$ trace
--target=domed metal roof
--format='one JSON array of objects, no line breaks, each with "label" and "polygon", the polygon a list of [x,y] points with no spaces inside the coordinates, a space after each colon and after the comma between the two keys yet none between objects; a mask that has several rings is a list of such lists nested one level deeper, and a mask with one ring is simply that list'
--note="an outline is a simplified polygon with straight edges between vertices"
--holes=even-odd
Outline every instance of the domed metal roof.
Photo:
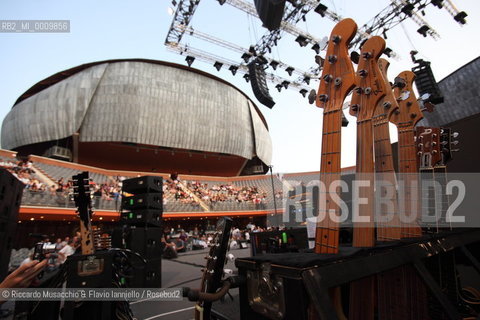
[{"label": "domed metal roof", "polygon": [[272,151],[271,140],[265,120],[253,102],[239,90],[227,82],[201,71],[174,64],[153,60],[131,59],[102,61],[76,67],[56,74],[38,83],[22,95],[3,121],[2,130],[2,148],[11,149],[32,144],[66,138],[78,132],[81,142],[127,142],[209,152],[225,153],[251,159],[256,156],[266,164],[270,164]]}]

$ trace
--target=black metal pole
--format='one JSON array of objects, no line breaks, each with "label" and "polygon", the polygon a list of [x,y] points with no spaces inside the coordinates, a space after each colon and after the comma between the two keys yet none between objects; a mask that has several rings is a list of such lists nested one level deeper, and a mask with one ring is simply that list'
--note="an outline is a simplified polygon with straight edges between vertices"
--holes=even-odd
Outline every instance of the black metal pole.
[{"label": "black metal pole", "polygon": [[272,170],[273,166],[271,165],[269,165],[270,172],[271,178],[272,189],[273,197],[274,206],[275,214],[277,213],[276,198],[275,189],[274,189],[273,172],[273,168]]}]

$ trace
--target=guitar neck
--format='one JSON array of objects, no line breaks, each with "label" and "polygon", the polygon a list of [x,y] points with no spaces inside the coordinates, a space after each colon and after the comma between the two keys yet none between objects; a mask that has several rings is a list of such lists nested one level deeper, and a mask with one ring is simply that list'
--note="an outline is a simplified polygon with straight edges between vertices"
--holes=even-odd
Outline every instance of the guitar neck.
[{"label": "guitar neck", "polygon": [[401,230],[401,234],[402,238],[420,237],[422,234],[422,230],[418,224],[417,221],[420,214],[420,196],[418,184],[419,182],[419,170],[414,137],[414,131],[413,126],[398,127],[399,168],[400,178],[398,179],[402,182],[401,189],[402,196],[400,205],[401,213],[410,222],[402,223]]},{"label": "guitar neck", "polygon": [[377,240],[382,241],[393,241],[401,238],[400,231],[400,223],[398,213],[398,202],[396,188],[396,182],[389,129],[388,115],[385,113],[377,114],[373,119],[374,140],[375,160],[375,173],[376,179],[386,182],[388,185],[383,187],[392,189],[384,191],[391,195],[393,206],[380,206],[379,216],[383,217],[392,216],[384,222],[380,220],[377,223]]},{"label": "guitar neck", "polygon": [[92,230],[91,223],[90,221],[86,222],[80,219],[81,246],[81,250],[83,255],[87,255],[95,253],[94,252],[94,247],[93,234]]},{"label": "guitar neck", "polygon": [[373,177],[374,169],[373,146],[373,134],[372,119],[368,119],[361,121],[357,121],[357,159],[356,180],[369,182],[369,186],[360,187],[358,197],[367,199],[367,203],[358,206],[358,217],[362,217],[368,218],[369,222],[354,222],[353,239],[353,247],[373,247],[375,243],[374,214],[374,206],[373,202],[374,196],[374,184]]},{"label": "guitar neck", "polygon": [[331,219],[330,212],[334,212],[338,214],[340,209],[336,203],[332,199],[332,194],[328,193],[331,182],[341,179],[341,124],[342,110],[340,109],[324,113],[323,122],[320,180],[326,188],[320,195],[319,217],[324,217],[317,221],[316,230],[315,253],[338,253],[339,239],[339,223]]}]

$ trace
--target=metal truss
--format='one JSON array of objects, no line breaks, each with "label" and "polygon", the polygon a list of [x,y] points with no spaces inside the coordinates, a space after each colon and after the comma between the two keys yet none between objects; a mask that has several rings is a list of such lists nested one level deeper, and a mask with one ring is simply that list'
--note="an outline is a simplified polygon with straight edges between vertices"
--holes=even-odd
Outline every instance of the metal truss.
[{"label": "metal truss", "polygon": [[200,0],[177,0],[179,1],[176,12],[175,11],[173,20],[166,38],[165,43],[167,45],[171,43],[180,43],[183,36],[185,32],[185,27],[188,26],[194,13],[200,2]]}]

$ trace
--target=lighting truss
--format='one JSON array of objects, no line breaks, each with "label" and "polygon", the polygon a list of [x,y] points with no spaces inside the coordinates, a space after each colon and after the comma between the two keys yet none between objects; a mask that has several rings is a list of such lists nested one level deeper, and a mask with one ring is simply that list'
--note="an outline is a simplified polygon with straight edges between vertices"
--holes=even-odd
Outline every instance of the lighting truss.
[{"label": "lighting truss", "polygon": [[[231,66],[238,66],[237,73],[247,74],[249,72],[247,64],[243,63],[238,63],[234,61],[218,56],[190,46],[179,44],[171,44],[166,47],[171,51],[178,53],[178,54],[188,56],[188,55],[196,57],[199,60],[213,65],[216,62],[221,62],[226,69]],[[292,80],[288,80],[284,78],[274,74],[266,72],[266,79],[274,83],[289,83],[289,89],[297,89],[299,90],[304,89],[310,91],[311,88],[300,82]]]}]

